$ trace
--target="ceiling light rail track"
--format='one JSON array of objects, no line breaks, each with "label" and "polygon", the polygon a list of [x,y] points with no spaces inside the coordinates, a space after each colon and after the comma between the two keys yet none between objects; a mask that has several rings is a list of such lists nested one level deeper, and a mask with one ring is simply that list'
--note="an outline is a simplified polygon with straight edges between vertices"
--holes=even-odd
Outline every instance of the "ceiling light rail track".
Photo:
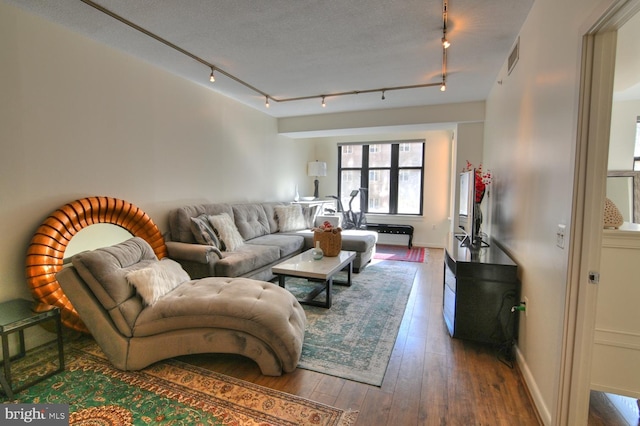
[{"label": "ceiling light rail track", "polygon": [[265,98],[265,107],[269,108],[271,100],[278,103],[316,99],[321,99],[322,103],[322,107],[326,107],[325,98],[346,96],[379,92],[382,93],[381,99],[385,100],[385,92],[390,91],[414,89],[439,86],[441,91],[446,91],[446,74],[447,50],[450,46],[450,42],[446,39],[447,30],[448,8],[448,0],[443,0],[443,33],[441,41],[443,46],[442,65],[442,82],[409,85],[381,88],[349,91],[285,98],[273,96],[263,91],[186,50],[123,17],[100,5],[90,0],[79,0],[87,5],[117,20],[135,30],[204,65],[211,70],[209,81],[213,83],[215,79],[214,73],[221,74],[260,95]]}]

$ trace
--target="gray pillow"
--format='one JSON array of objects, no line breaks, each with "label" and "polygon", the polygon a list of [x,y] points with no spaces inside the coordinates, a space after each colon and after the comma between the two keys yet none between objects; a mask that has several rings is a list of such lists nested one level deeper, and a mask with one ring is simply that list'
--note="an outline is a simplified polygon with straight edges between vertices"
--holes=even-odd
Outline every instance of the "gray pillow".
[{"label": "gray pillow", "polygon": [[278,206],[274,208],[277,219],[279,230],[281,232],[290,232],[305,229],[306,225],[301,206],[298,203],[285,206]]},{"label": "gray pillow", "polygon": [[222,214],[208,216],[209,223],[212,225],[221,243],[223,251],[234,251],[243,245],[244,241],[230,215],[226,213],[220,213]]},{"label": "gray pillow", "polygon": [[201,244],[214,246],[219,249],[221,248],[221,244],[219,239],[210,223],[206,214],[202,214],[197,217],[192,217],[190,225],[191,225],[191,230],[197,242]]},{"label": "gray pillow", "polygon": [[315,220],[318,214],[320,209],[320,205],[315,205],[313,206],[302,206],[302,212],[304,219],[306,227],[310,229],[315,227]]}]

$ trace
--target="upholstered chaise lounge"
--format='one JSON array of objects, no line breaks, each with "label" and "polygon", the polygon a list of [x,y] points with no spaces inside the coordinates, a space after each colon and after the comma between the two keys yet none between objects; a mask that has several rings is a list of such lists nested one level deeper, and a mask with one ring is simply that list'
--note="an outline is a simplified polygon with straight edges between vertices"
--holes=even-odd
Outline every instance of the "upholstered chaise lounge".
[{"label": "upholstered chaise lounge", "polygon": [[181,355],[199,353],[232,353],[242,355],[254,360],[265,375],[278,375],[295,369],[300,357],[306,322],[306,316],[300,305],[289,292],[271,283],[245,278],[214,277],[191,280],[178,263],[170,259],[158,260],[149,244],[141,238],[133,238],[117,245],[77,254],[72,259],[72,264],[58,272],[56,279],[105,354],[115,367],[124,370],[138,370],[160,360]]}]

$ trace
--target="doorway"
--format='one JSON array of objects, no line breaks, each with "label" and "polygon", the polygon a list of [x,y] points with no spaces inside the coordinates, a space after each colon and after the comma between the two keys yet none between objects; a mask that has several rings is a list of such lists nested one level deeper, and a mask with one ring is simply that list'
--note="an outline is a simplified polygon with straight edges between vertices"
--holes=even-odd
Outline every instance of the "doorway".
[{"label": "doorway", "polygon": [[619,1],[607,12],[584,38],[578,140],[576,152],[576,172],[574,180],[573,218],[574,230],[572,234],[565,325],[565,345],[563,349],[563,369],[556,424],[587,424],[591,379],[591,371],[598,288],[590,279],[590,273],[599,271],[602,234],[603,202],[605,193],[614,84],[617,31],[640,10],[640,0]]}]

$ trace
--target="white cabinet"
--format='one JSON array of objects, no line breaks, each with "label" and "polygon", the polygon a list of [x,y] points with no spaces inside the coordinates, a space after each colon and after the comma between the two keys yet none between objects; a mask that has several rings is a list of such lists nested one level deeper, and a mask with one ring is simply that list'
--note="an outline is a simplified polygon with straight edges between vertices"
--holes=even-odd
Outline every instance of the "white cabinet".
[{"label": "white cabinet", "polygon": [[598,290],[591,381],[591,389],[640,399],[640,225],[625,223],[619,230],[603,229],[600,275]]}]

